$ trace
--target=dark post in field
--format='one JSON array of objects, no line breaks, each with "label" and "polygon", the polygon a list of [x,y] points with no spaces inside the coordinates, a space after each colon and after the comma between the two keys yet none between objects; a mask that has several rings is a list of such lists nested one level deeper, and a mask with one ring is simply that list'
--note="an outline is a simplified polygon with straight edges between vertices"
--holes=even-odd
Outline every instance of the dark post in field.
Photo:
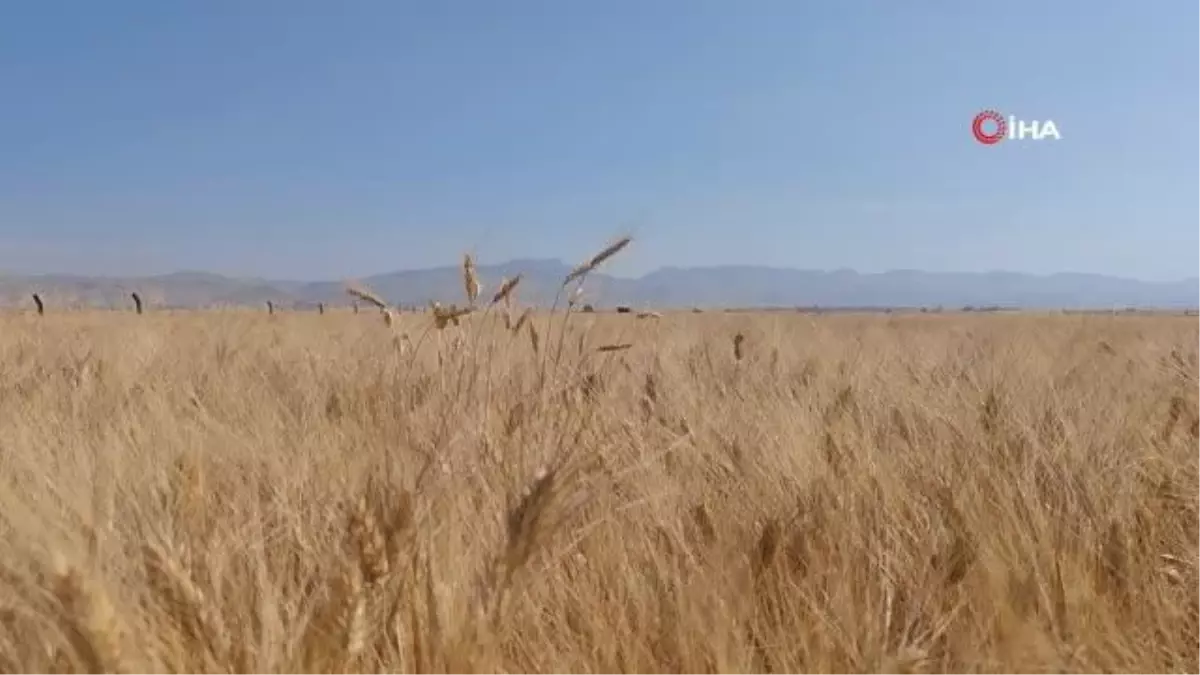
[{"label": "dark post in field", "polygon": [[44,315],[44,304],[41,298],[38,293],[33,293],[32,297],[35,304],[38,315],[40,316]]},{"label": "dark post in field", "polygon": [[135,306],[135,310],[138,315],[141,315],[143,312],[143,304],[142,300],[140,296],[137,292],[132,292],[131,296]]}]

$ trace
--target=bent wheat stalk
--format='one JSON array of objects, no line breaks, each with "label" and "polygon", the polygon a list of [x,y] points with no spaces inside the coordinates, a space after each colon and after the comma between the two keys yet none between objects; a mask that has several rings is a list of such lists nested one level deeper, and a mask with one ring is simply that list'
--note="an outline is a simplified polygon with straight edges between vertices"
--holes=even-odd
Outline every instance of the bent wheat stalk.
[{"label": "bent wheat stalk", "polygon": [[[548,321],[548,330],[554,313],[557,308],[563,292],[572,281],[578,281],[578,287],[581,288],[588,274],[628,246],[632,241],[632,236],[623,236],[610,244],[593,256],[586,262],[576,267],[567,275],[555,296],[554,302],[551,308],[551,317]],[[560,364],[566,336],[567,323],[571,315],[575,304],[570,302],[560,324],[558,335],[558,347],[554,349],[552,337],[548,340],[546,349],[542,359],[539,378],[544,381],[546,374],[547,362],[550,350],[554,350],[554,364],[556,368]]]},{"label": "bent wheat stalk", "polygon": [[[345,289],[347,293],[354,297],[377,307],[380,311],[385,323],[389,327],[393,327],[395,311],[379,295],[363,286],[356,284],[347,284]],[[357,313],[357,304],[354,305]]]},{"label": "bent wheat stalk", "polygon": [[388,305],[381,297],[369,289],[357,284],[347,284],[345,291],[352,296],[375,306],[380,309],[387,309]]}]

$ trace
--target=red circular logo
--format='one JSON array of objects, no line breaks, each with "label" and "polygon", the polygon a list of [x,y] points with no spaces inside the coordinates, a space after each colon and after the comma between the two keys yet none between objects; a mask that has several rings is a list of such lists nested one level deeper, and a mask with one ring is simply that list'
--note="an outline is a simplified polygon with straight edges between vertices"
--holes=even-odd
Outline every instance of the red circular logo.
[{"label": "red circular logo", "polygon": [[[993,145],[1004,139],[1007,133],[1007,123],[1001,115],[994,110],[986,110],[975,116],[972,125],[972,132],[975,138],[980,144]],[[986,131],[985,126],[990,122],[995,128],[990,132]]]}]

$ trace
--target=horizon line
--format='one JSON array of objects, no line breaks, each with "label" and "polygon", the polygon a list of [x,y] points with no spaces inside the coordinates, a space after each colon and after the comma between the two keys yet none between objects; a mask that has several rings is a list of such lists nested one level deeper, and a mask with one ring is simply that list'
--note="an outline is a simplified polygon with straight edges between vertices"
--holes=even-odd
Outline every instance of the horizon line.
[{"label": "horizon line", "polygon": [[[594,274],[625,280],[639,280],[656,273],[667,271],[716,271],[734,269],[752,269],[785,272],[801,272],[827,274],[848,273],[860,276],[882,276],[890,274],[911,273],[942,276],[957,275],[985,276],[990,275],[1011,275],[1045,279],[1064,276],[1085,276],[1160,285],[1190,282],[1200,283],[1200,274],[1169,280],[1150,280],[1129,276],[1096,272],[1084,272],[1065,270],[1048,273],[1025,272],[1006,269],[991,269],[979,271],[954,270],[934,271],[917,268],[894,268],[876,272],[863,272],[851,267],[827,268],[790,267],[747,263],[719,263],[717,264],[688,266],[662,265],[636,276],[614,274],[598,268]],[[84,274],[68,272],[47,272],[25,273],[0,270],[0,279],[66,277],[103,280],[144,280],[192,274],[213,276],[236,281],[253,281],[314,284],[319,283],[341,283],[397,274],[428,272],[457,269],[460,265],[440,265],[427,267],[402,268],[376,273],[328,278],[303,279],[235,274],[192,268],[185,268],[169,272],[150,274],[118,275],[106,274]],[[476,264],[480,267],[497,267],[522,263],[554,263],[569,269],[573,266],[560,258],[515,258],[504,261]]]}]

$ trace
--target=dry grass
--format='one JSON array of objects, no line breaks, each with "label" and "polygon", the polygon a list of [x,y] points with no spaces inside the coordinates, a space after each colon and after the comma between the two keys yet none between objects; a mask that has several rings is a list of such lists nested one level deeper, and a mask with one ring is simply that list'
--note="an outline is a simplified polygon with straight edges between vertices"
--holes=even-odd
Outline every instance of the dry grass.
[{"label": "dry grass", "polygon": [[[434,315],[398,314],[391,329],[370,315],[239,312],[8,316],[0,329],[0,671],[340,671],[1197,671],[1197,320],[1181,318],[666,314],[658,322],[605,314],[510,314],[498,305],[433,326]],[[414,336],[414,349],[396,349],[400,332]]]}]

